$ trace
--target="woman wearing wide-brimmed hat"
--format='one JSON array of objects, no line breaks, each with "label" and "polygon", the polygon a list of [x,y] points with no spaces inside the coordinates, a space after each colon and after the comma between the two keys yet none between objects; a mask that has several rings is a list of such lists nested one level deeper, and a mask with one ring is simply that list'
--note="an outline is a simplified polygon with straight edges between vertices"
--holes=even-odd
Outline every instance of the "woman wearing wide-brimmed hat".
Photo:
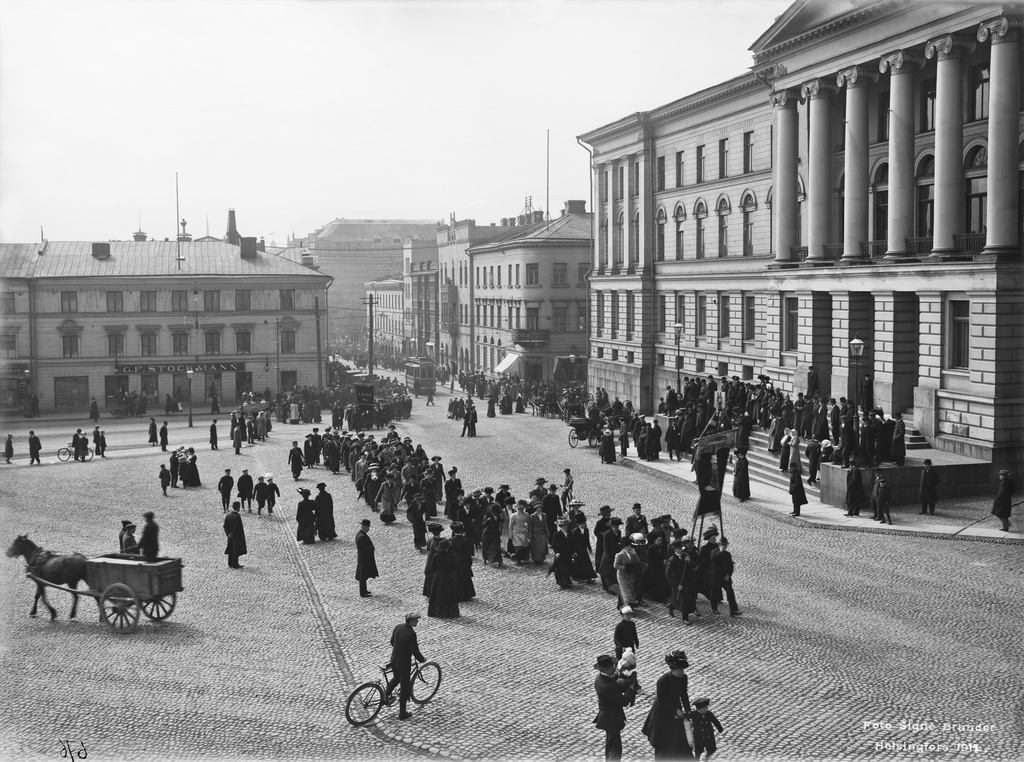
[{"label": "woman wearing wide-brimmed hat", "polygon": [[692,755],[692,750],[687,740],[684,721],[691,708],[688,693],[688,681],[685,671],[689,665],[684,650],[675,650],[665,656],[665,660],[668,670],[658,680],[656,686],[656,696],[642,729],[654,750],[655,760],[687,758]]},{"label": "woman wearing wide-brimmed hat", "polygon": [[301,488],[296,491],[303,497],[298,505],[296,514],[297,530],[296,540],[305,544],[311,544],[315,543],[316,522],[315,505],[314,501],[310,499],[310,490]]}]

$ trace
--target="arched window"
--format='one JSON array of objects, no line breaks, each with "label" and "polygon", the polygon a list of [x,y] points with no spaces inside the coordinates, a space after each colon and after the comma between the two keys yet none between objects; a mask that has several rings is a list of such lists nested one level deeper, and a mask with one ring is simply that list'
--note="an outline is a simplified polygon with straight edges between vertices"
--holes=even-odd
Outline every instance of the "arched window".
[{"label": "arched window", "polygon": [[965,163],[966,185],[966,233],[986,233],[987,197],[987,146],[979,145],[970,150]]},{"label": "arched window", "polygon": [[719,199],[716,209],[718,219],[718,257],[724,257],[728,256],[729,247],[728,232],[728,224],[731,208],[728,199],[724,196]]},{"label": "arched window", "polygon": [[888,163],[882,163],[877,167],[873,179],[874,203],[874,229],[873,241],[887,241],[888,233]]},{"label": "arched window", "polygon": [[753,229],[753,213],[756,209],[756,201],[753,193],[748,191],[742,197],[740,206],[742,213],[743,236],[742,253],[743,256],[752,256],[754,252],[753,243],[754,234]]},{"label": "arched window", "polygon": [[705,257],[705,220],[707,216],[707,205],[702,199],[697,201],[694,208],[695,228],[695,243],[696,259],[702,259]]},{"label": "arched window", "polygon": [[613,267],[620,267],[623,259],[624,239],[624,214],[620,214],[617,220],[613,245]]},{"label": "arched window", "polygon": [[665,261],[665,225],[667,221],[667,215],[663,207],[658,210],[656,218],[655,256],[655,261],[660,262]]},{"label": "arched window", "polygon": [[935,160],[933,155],[927,155],[919,162],[916,173],[916,222],[915,229],[917,237],[932,237],[934,230],[934,188]]},{"label": "arched window", "polygon": [[681,261],[684,257],[684,224],[686,217],[685,209],[681,203],[675,207],[674,216],[676,227],[676,235],[675,239],[676,243],[676,260]]}]

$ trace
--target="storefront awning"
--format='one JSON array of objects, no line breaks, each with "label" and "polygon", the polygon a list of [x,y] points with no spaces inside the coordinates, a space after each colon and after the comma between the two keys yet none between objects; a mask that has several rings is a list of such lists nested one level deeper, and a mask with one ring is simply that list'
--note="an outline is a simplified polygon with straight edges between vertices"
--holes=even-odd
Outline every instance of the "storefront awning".
[{"label": "storefront awning", "polygon": [[508,353],[494,369],[494,373],[505,373],[512,372],[521,356],[521,355],[514,353]]}]

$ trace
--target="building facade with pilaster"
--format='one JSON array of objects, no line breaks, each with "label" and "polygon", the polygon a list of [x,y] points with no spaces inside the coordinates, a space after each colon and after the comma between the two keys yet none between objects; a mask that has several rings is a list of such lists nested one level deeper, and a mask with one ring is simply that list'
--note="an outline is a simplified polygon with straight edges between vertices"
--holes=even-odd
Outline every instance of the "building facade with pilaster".
[{"label": "building facade with pilaster", "polygon": [[[941,4],[870,2],[852,6],[796,1],[752,46],[753,72],[649,112],[641,112],[581,136],[593,149],[596,248],[592,280],[590,384],[632,399],[648,412],[678,373],[753,378],[764,373],[787,392],[805,391],[808,367],[814,365],[824,392],[853,401],[866,374],[875,404],[889,414],[904,412],[936,448],[1002,464],[1024,465],[1024,261],[1021,254],[1024,186],[1021,49],[1024,9],[1017,5],[952,3]],[[865,342],[861,358],[850,356],[854,337]],[[674,327],[681,324],[677,353]]]},{"label": "building facade with pilaster", "polygon": [[376,360],[397,361],[405,355],[404,307],[404,283],[399,277],[385,280],[371,282],[364,284],[367,300],[373,299],[373,321],[374,351]]}]

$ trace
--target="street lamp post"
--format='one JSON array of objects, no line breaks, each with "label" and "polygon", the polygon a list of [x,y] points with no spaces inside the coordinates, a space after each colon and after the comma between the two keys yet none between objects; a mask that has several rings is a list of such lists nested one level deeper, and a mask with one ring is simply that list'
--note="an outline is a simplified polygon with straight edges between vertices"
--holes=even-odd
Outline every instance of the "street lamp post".
[{"label": "street lamp post", "polygon": [[859,339],[859,334],[855,334],[854,339],[849,342],[849,346],[855,369],[854,374],[854,387],[853,391],[854,399],[853,430],[854,434],[854,448],[859,447],[859,396],[858,392],[859,382],[859,364],[864,348],[864,342]]},{"label": "street lamp post", "polygon": [[679,351],[681,335],[684,327],[682,323],[676,322],[673,327],[675,338],[676,357],[675,361],[676,369],[676,389],[677,393],[681,399],[680,376],[680,368]]},{"label": "street lamp post", "polygon": [[189,383],[189,406],[188,427],[193,428],[193,412],[192,389],[192,383],[194,372],[192,368],[189,368],[186,373]]}]

